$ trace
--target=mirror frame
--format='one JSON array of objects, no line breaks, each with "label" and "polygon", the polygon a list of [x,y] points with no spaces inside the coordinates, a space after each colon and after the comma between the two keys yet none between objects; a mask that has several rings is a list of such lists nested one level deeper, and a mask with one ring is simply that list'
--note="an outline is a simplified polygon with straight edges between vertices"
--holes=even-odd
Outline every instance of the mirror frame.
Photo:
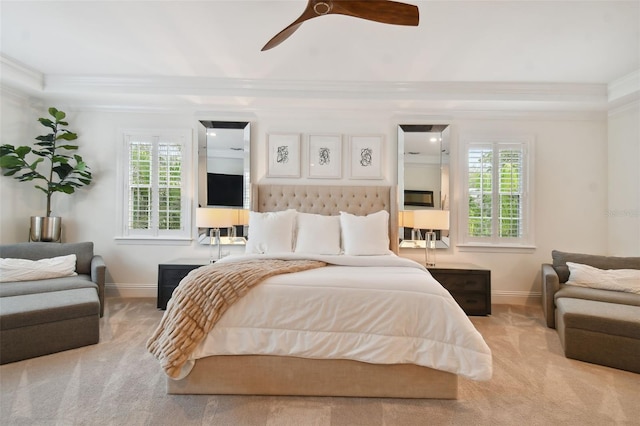
[{"label": "mirror frame", "polygon": [[[398,208],[400,212],[405,209],[404,203],[405,155],[405,147],[404,142],[406,133],[441,133],[440,150],[440,174],[439,185],[440,193],[435,208],[441,208],[445,210],[451,210],[448,208],[449,199],[443,200],[442,194],[444,186],[443,165],[444,149],[449,153],[449,124],[398,124],[397,130],[398,166],[398,200],[399,204]],[[442,236],[443,232],[438,231],[437,235],[436,248],[445,249],[449,248],[449,244],[448,231],[446,231],[447,236]],[[401,246],[401,248],[418,248],[425,249],[424,241],[416,241],[412,246]],[[447,174],[446,179],[447,189],[446,194],[450,193],[449,179]],[[399,234],[402,240],[404,234],[403,229]],[[444,207],[442,205],[444,200]]]}]

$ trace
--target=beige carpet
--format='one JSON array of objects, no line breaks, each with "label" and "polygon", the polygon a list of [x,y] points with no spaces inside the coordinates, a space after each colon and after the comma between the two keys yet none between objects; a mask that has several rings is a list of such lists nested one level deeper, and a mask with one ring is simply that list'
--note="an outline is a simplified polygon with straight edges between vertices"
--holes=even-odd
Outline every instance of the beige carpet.
[{"label": "beige carpet", "polygon": [[238,396],[171,396],[165,394],[165,379],[156,361],[145,350],[145,342],[162,316],[152,299],[112,299],[107,299],[107,309],[101,325],[101,342],[97,345],[0,366],[0,424],[7,425],[330,425],[625,425],[640,425],[640,375],[564,358],[556,332],[543,326],[541,308],[497,305],[491,317],[472,317],[472,321],[485,337],[494,354],[494,378],[488,382],[461,381],[458,401]]}]

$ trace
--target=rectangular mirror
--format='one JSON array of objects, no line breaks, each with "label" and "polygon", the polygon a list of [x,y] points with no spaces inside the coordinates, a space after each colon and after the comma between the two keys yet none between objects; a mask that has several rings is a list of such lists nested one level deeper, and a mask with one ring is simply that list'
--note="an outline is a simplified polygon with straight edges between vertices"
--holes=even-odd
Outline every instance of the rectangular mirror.
[{"label": "rectangular mirror", "polygon": [[[398,128],[398,188],[399,210],[449,210],[449,154],[450,138],[448,125],[423,125],[401,124]],[[425,248],[423,229],[419,234],[410,227],[405,225],[400,233],[401,241],[400,248]],[[435,230],[437,238],[436,248],[449,248],[449,230]]]},{"label": "rectangular mirror", "polygon": [[[199,186],[198,193],[198,201],[199,207],[222,207],[244,209],[250,209],[250,122],[222,121],[209,121],[201,120],[198,138],[199,142],[198,175]],[[237,227],[238,236],[246,236],[244,226]],[[209,244],[206,231],[205,238],[198,238],[202,244]],[[226,237],[226,230],[222,230],[222,234]]]}]

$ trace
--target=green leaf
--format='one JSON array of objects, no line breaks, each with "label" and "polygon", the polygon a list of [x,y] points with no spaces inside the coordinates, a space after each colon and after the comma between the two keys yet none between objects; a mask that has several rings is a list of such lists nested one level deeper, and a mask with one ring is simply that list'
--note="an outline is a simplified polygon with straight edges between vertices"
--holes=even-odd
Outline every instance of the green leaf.
[{"label": "green leaf", "polygon": [[67,133],[62,133],[57,136],[56,140],[63,139],[69,141],[77,139],[77,134],[72,132],[65,132]]},{"label": "green leaf", "polygon": [[58,145],[57,148],[70,150],[74,150],[78,149],[78,146],[76,145]]},{"label": "green leaf", "polygon": [[31,147],[25,146],[20,146],[15,149],[15,153],[21,158],[24,158],[28,153],[32,151]]},{"label": "green leaf", "polygon": [[54,130],[56,129],[56,125],[50,120],[46,118],[39,118],[38,120],[41,124]]},{"label": "green leaf", "polygon": [[[57,111],[53,114],[52,114],[56,119],[57,122],[61,122],[59,121],[62,120],[66,117],[66,114],[62,111]],[[51,113],[51,110],[50,111]]]},{"label": "green leaf", "polygon": [[49,114],[54,117],[55,117],[55,116],[58,111],[55,107],[50,107],[48,110]]},{"label": "green leaf", "polygon": [[39,136],[35,138],[37,140],[47,142],[53,142],[54,140],[54,135],[53,133],[49,133],[51,134],[43,135]]},{"label": "green leaf", "polygon": [[13,156],[2,156],[4,157],[0,157],[0,168],[14,168],[18,167],[18,170],[23,163],[24,165],[24,161],[23,161],[17,157]]}]

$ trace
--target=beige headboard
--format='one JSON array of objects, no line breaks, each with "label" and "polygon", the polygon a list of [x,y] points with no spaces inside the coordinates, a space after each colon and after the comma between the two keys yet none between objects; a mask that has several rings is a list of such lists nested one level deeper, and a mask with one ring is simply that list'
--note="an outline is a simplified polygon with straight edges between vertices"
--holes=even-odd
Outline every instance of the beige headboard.
[{"label": "beige headboard", "polygon": [[252,186],[251,203],[251,210],[258,212],[282,211],[288,209],[294,209],[300,212],[328,215],[338,215],[340,211],[358,215],[364,215],[382,210],[389,211],[389,230],[390,248],[393,252],[398,253],[398,208],[396,187],[388,186],[331,186],[309,185],[281,185],[263,184]]}]

